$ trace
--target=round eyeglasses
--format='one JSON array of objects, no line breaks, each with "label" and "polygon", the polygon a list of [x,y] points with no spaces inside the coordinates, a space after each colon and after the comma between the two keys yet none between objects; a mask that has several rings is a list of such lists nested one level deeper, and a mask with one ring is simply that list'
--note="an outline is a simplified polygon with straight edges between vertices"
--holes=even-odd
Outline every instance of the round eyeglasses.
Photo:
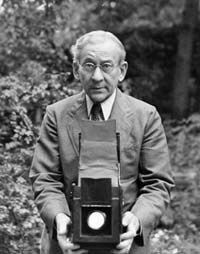
[{"label": "round eyeglasses", "polygon": [[89,62],[85,62],[87,63],[80,64],[80,65],[83,69],[86,72],[90,73],[94,73],[94,72],[98,66],[104,73],[111,73],[116,66],[117,65],[111,64],[113,63],[108,63],[96,64]]}]

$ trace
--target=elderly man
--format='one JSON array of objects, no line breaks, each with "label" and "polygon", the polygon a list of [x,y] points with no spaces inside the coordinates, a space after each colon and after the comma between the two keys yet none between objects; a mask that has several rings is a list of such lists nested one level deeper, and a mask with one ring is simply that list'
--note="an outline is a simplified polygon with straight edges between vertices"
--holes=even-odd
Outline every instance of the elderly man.
[{"label": "elderly man", "polygon": [[[166,139],[160,117],[155,107],[122,93],[117,87],[119,82],[123,81],[128,65],[125,59],[125,50],[123,45],[112,33],[104,31],[93,31],[79,38],[73,48],[74,59],[73,64],[74,77],[83,84],[83,91],[79,94],[65,99],[47,107],[46,113],[41,128],[40,136],[37,143],[30,173],[35,195],[35,201],[46,226],[43,234],[41,253],[81,253],[86,252],[67,238],[67,234],[71,223],[71,212],[70,195],[73,182],[77,182],[78,170],[78,142],[79,122],[84,119],[105,121],[109,119],[115,119],[117,130],[121,135],[120,150],[121,166],[120,179],[124,198],[122,224],[128,229],[120,237],[120,243],[110,252],[119,254],[132,253],[136,254],[143,253],[149,253],[149,239],[151,231],[155,228],[170,199],[170,190],[174,183],[170,175],[170,166]],[[94,108],[98,108],[98,114],[94,115]]]}]

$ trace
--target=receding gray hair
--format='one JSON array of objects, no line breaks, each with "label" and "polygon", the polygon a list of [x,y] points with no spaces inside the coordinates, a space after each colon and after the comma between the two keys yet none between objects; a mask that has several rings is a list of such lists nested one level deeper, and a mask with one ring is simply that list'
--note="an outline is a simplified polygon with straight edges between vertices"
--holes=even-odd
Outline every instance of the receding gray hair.
[{"label": "receding gray hair", "polygon": [[116,43],[116,44],[119,48],[120,52],[120,61],[121,61],[125,60],[126,54],[125,48],[124,47],[120,40],[113,34],[110,32],[101,30],[97,30],[85,34],[79,38],[77,40],[75,44],[76,45],[73,45],[71,50],[73,55],[73,61],[75,62],[80,61],[80,53],[84,46],[95,38],[95,39],[99,39],[99,41],[102,41],[104,39],[109,39]]}]

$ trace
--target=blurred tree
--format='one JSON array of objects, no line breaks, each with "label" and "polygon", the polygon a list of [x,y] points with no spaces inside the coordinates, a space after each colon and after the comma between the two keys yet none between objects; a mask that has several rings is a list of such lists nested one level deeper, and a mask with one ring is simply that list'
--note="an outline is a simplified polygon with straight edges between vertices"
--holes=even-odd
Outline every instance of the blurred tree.
[{"label": "blurred tree", "polygon": [[[78,16],[72,17],[75,9],[75,4],[71,1],[65,1],[62,7],[60,7],[51,1],[33,0],[29,1],[23,0],[16,1],[10,0],[5,0],[0,15],[0,21],[1,25],[0,30],[0,74],[5,75],[17,70],[25,61],[29,60],[38,61],[47,68],[47,71],[54,71],[65,72],[71,70],[70,52],[69,51],[71,43],[76,35],[76,30],[80,29],[76,27]],[[61,28],[65,33],[60,32]],[[75,26],[75,31],[73,31],[73,26]]]},{"label": "blurred tree", "polygon": [[178,49],[176,61],[176,66],[174,80],[173,103],[173,115],[177,118],[182,118],[186,116],[189,112],[189,91],[190,79],[191,75],[190,75],[192,56],[192,50],[194,42],[194,32],[197,22],[199,2],[198,0],[187,0],[185,5],[185,9],[182,22],[179,33],[178,42]]},{"label": "blurred tree", "polygon": [[[118,36],[126,46],[129,68],[126,83],[121,85],[122,89],[128,88],[130,94],[145,100],[159,107],[160,111],[166,113],[171,113],[172,97],[174,74],[175,62],[179,27],[182,21],[182,15],[184,8],[185,0],[159,0],[155,1],[147,0],[100,0],[96,1],[92,0],[18,0],[4,0],[0,10],[0,75],[7,75],[12,72],[16,72],[24,62],[31,61],[39,62],[46,70],[46,72],[56,73],[69,73],[68,78],[69,82],[73,81],[73,75],[71,74],[71,67],[72,57],[70,52],[71,46],[75,41],[77,37],[88,31],[100,29],[104,29],[112,32]],[[198,57],[196,57],[196,64],[198,61]],[[181,75],[185,74],[181,71]],[[195,96],[193,100],[197,100]]]},{"label": "blurred tree", "polygon": [[[111,31],[115,34],[124,42],[127,52],[127,59],[129,63],[129,68],[127,77],[128,81],[129,93],[134,96],[145,100],[159,107],[162,112],[170,113],[171,105],[172,88],[175,63],[177,40],[177,28],[181,22],[182,18],[182,14],[184,7],[184,0],[177,1],[173,0],[160,0],[156,1],[144,0],[140,1],[136,0],[120,1],[99,1],[90,8],[87,16],[88,20],[86,29],[88,31],[99,28]],[[122,85],[122,89],[127,88],[127,81]]]}]

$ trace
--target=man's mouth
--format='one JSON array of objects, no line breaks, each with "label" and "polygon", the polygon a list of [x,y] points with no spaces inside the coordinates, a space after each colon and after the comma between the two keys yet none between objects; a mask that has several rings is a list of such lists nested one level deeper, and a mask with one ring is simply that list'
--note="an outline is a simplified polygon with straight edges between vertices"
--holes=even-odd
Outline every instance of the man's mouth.
[{"label": "man's mouth", "polygon": [[91,90],[99,90],[104,89],[104,87],[92,87]]}]

